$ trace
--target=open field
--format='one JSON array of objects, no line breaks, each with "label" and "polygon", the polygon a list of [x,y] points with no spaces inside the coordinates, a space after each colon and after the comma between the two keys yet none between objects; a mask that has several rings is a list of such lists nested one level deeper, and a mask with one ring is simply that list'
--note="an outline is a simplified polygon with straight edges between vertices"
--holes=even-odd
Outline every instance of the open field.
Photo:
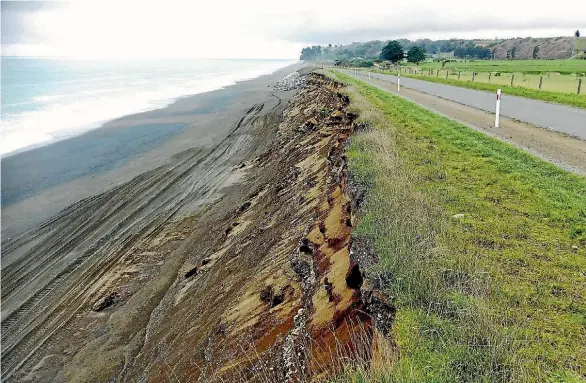
[{"label": "open field", "polygon": [[[465,87],[473,89],[495,91],[499,88],[509,94],[565,104],[580,107],[586,107],[586,78],[582,78],[581,93],[577,93],[580,79],[574,76],[566,75],[553,75],[549,76],[531,75],[520,73],[503,73],[499,76],[486,72],[473,75],[473,72],[461,72],[449,70],[440,70],[439,75],[436,70],[433,75],[425,71],[410,76],[414,78],[420,78],[430,81]],[[540,80],[543,84],[539,90]]]},{"label": "open field", "polygon": [[372,372],[358,371],[343,377],[338,381],[437,382],[471,381],[510,382],[580,382],[586,377],[586,209],[586,179],[564,171],[527,153],[348,76],[333,71],[335,78],[351,85],[348,91],[355,112],[373,128],[353,136],[347,154],[351,172],[368,191],[360,222],[354,235],[364,237],[372,243],[380,264],[367,271],[392,299],[397,311],[392,333],[399,357],[394,366]]},{"label": "open field", "polygon": [[[461,72],[458,81],[458,72],[442,70],[437,75],[437,70],[430,74],[424,70],[423,72],[402,68],[402,77],[416,78],[427,81],[472,89],[494,92],[500,88],[506,94],[539,100],[573,106],[580,108],[586,108],[586,78],[582,78],[581,94],[577,94],[578,80],[574,76],[551,75],[550,79],[544,76],[541,90],[534,84],[536,75],[528,75],[516,74],[513,82],[514,86],[510,86],[511,74],[502,74],[498,76],[491,75],[489,83],[488,73],[477,74],[472,82],[472,72]],[[398,72],[391,70],[372,70],[378,73],[394,75]],[[573,89],[573,91],[563,92],[559,89]]]},{"label": "open field", "polygon": [[[497,75],[491,72],[477,72],[473,75],[474,72],[468,71],[460,71],[453,69],[440,69],[430,73],[424,70],[423,72],[417,71],[418,76],[441,78],[445,79],[484,83],[490,84],[511,86],[511,81],[514,87],[518,87],[536,90],[540,90],[539,85],[541,80],[541,91],[573,94],[577,94],[577,91],[580,78],[576,76],[553,74],[549,75],[527,74],[519,72],[511,73],[501,73]],[[586,97],[586,78],[582,78],[581,96]],[[414,70],[411,74],[415,74]]]},{"label": "open field", "polygon": [[[464,71],[487,72],[496,72],[536,74],[558,73],[565,74],[586,73],[586,60],[478,60],[474,61],[446,62],[444,67],[447,68]],[[435,69],[442,68],[442,62],[427,62],[417,66],[422,69]]]}]

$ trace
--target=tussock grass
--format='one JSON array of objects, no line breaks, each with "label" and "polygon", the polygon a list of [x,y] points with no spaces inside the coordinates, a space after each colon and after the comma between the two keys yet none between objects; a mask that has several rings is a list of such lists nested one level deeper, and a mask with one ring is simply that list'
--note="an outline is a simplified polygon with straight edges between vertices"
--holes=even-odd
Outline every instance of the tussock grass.
[{"label": "tussock grass", "polygon": [[572,382],[583,381],[586,373],[586,179],[564,171],[531,155],[343,74],[332,71],[331,76],[352,86],[348,88],[353,110],[374,129],[354,135],[347,153],[351,171],[369,190],[361,222],[353,234],[367,237],[373,244],[381,263],[370,271],[398,309],[392,333],[399,358],[381,373],[355,369],[339,377],[338,382]]},{"label": "tussock grass", "polygon": [[[384,376],[396,358],[390,341],[378,333],[374,333],[371,326],[353,318],[345,318],[343,325],[350,330],[348,338],[340,339],[337,335],[336,329],[332,327],[324,334],[327,338],[321,337],[315,338],[307,334],[301,334],[296,338],[292,352],[286,352],[282,355],[283,359],[279,360],[274,357],[280,353],[263,354],[257,350],[253,338],[241,345],[239,351],[236,356],[234,365],[227,369],[208,371],[195,365],[201,374],[199,380],[212,383],[243,382],[275,383],[273,382],[291,381],[301,383],[310,383],[330,382],[333,374],[341,376],[349,376],[363,373],[372,376]],[[166,373],[169,381],[182,382],[172,367],[166,364]],[[290,347],[286,341],[284,348]]]}]

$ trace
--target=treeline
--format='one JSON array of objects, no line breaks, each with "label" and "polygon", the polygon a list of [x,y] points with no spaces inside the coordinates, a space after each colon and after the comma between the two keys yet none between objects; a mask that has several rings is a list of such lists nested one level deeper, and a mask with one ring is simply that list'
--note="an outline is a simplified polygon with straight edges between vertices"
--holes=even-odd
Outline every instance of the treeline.
[{"label": "treeline", "polygon": [[316,46],[306,47],[302,49],[300,59],[303,60],[309,61],[322,59],[324,58],[323,53],[323,49],[320,45]]},{"label": "treeline", "polygon": [[493,58],[493,53],[490,49],[482,47],[474,46],[468,46],[466,47],[459,47],[454,50],[454,56],[458,58],[467,58],[484,59],[488,59]]},{"label": "treeline", "polygon": [[[303,48],[301,54],[301,60],[349,60],[354,58],[363,59],[374,59],[379,58],[383,48],[388,45],[389,41],[384,41],[376,40],[362,43],[357,42],[346,45],[341,45],[314,46]],[[454,52],[455,57],[464,58],[488,58],[492,57],[492,52],[490,49],[477,46],[470,40],[455,39],[434,41],[429,39],[421,39],[413,41],[405,39],[397,40],[406,52],[415,46],[422,48],[428,56],[440,53],[447,53]]]}]

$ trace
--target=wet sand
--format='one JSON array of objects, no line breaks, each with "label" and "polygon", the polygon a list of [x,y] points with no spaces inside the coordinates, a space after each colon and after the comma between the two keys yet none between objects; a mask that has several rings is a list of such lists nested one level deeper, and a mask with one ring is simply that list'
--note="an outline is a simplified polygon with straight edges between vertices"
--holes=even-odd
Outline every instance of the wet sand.
[{"label": "wet sand", "polygon": [[[223,196],[225,190],[242,180],[242,163],[262,153],[273,140],[283,109],[296,91],[276,91],[273,87],[277,81],[302,66],[297,64],[265,76],[216,91],[182,99],[163,109],[129,116],[110,122],[100,129],[63,142],[16,156],[3,169],[3,189],[11,203],[2,209],[2,381],[21,380],[24,365],[31,362],[34,367],[44,356],[43,351],[58,342],[60,330],[108,284],[117,267],[126,263],[129,254],[139,255],[139,264],[148,266],[148,273],[161,276],[159,282],[147,287],[154,290],[167,286],[177,275],[178,258],[159,259],[166,251],[154,253],[142,250],[184,217],[197,215]],[[171,134],[151,135],[155,139],[140,141],[140,126],[146,131],[162,124],[172,125]],[[108,145],[115,142],[116,150],[105,150],[93,141],[98,137],[108,137]],[[140,303],[150,305],[159,293],[154,293]],[[24,170],[18,164],[27,164]]]},{"label": "wet sand", "polygon": [[232,126],[254,105],[271,97],[272,84],[300,66],[295,64],[268,75],[241,82],[219,90],[182,98],[165,108],[127,116],[106,123],[102,127],[72,138],[11,156],[2,159],[2,240],[4,244],[47,220],[72,203],[106,191],[124,183],[144,172],[173,161],[173,157],[187,150],[210,149],[227,136]]}]

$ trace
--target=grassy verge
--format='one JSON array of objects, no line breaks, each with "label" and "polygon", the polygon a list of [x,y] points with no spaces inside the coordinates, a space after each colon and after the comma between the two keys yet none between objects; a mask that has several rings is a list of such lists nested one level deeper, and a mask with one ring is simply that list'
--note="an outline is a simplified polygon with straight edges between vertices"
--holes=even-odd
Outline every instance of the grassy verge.
[{"label": "grassy verge", "polygon": [[339,378],[340,382],[386,381],[391,382],[583,382],[586,375],[586,179],[564,171],[525,152],[338,72],[332,72],[332,76],[347,84],[353,107],[373,129],[354,135],[347,153],[351,171],[369,190],[361,222],[354,232],[371,240],[380,260],[379,266],[369,271],[398,308],[392,335],[398,349],[398,360],[390,366],[369,371],[353,371]]},{"label": "grassy verge", "polygon": [[[586,95],[546,91],[511,86],[469,81],[465,81],[454,79],[448,79],[440,77],[424,76],[401,74],[402,77],[407,77],[431,82],[444,84],[478,90],[496,92],[497,89],[502,89],[503,93],[511,95],[534,99],[550,102],[567,105],[580,108],[586,108]],[[381,71],[374,72],[385,74],[394,74],[393,72]],[[584,82],[586,87],[586,80]]]}]

